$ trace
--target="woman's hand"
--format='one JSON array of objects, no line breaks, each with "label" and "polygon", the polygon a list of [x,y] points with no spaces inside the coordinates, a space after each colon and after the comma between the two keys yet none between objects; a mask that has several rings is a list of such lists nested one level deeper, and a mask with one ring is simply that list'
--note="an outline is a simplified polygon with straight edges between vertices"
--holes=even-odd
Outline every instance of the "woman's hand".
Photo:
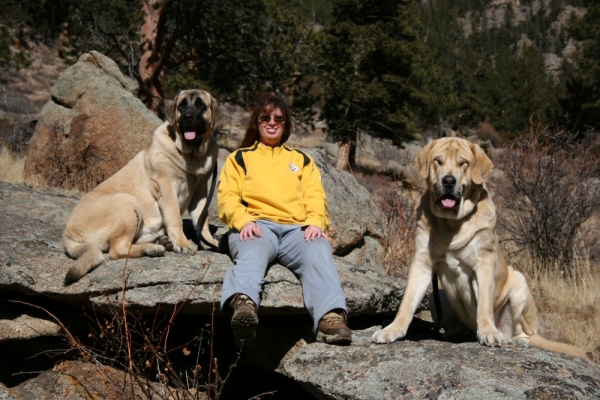
[{"label": "woman's hand", "polygon": [[260,229],[258,225],[253,221],[252,221],[245,224],[240,231],[240,241],[251,240],[256,236],[256,237],[261,238],[262,234]]},{"label": "woman's hand", "polygon": [[311,241],[322,237],[326,239],[327,240],[329,240],[328,236],[318,227],[313,225],[308,225],[304,231],[304,236],[306,241]]}]

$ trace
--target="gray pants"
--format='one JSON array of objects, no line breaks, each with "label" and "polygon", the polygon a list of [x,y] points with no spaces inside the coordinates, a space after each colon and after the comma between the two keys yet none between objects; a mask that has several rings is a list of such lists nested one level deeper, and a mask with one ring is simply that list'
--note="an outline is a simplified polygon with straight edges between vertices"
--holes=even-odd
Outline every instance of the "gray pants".
[{"label": "gray pants", "polygon": [[285,225],[259,219],[258,223],[263,237],[241,242],[239,232],[232,231],[229,236],[229,248],[234,263],[225,274],[221,302],[221,310],[225,307],[230,297],[237,293],[245,294],[259,306],[268,268],[276,262],[290,269],[300,280],[303,292],[304,304],[314,322],[313,331],[317,331],[319,321],[327,313],[335,309],[346,310],[346,301],[332,255],[332,249],[328,241],[323,238],[305,242],[304,233],[300,225]]}]

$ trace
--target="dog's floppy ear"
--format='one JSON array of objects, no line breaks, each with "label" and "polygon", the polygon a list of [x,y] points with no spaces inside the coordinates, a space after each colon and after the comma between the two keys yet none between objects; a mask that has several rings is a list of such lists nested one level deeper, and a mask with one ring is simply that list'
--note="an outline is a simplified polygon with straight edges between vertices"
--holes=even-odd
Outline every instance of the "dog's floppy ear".
[{"label": "dog's floppy ear", "polygon": [[415,162],[420,172],[421,179],[427,179],[429,175],[430,159],[429,154],[435,145],[436,141],[432,141],[425,146],[420,152],[415,159]]},{"label": "dog's floppy ear", "polygon": [[469,144],[474,155],[474,160],[472,168],[472,179],[475,184],[482,184],[484,178],[492,171],[493,167],[493,163],[487,155],[479,145],[473,143]]},{"label": "dog's floppy ear", "polygon": [[176,121],[176,119],[177,107],[179,103],[179,99],[183,91],[180,91],[175,97],[172,104],[168,109],[167,112],[167,120],[169,124],[169,125],[174,126]]},{"label": "dog's floppy ear", "polygon": [[210,107],[212,119],[212,128],[214,129],[220,126],[222,121],[222,113],[217,101],[212,95],[208,95],[210,96]]}]

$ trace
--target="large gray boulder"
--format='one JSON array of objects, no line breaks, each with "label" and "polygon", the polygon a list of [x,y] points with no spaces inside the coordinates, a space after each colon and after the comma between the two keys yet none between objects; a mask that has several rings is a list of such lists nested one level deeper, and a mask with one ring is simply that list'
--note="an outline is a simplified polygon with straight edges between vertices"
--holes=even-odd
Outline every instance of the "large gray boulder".
[{"label": "large gray boulder", "polygon": [[471,400],[530,399],[600,399],[600,366],[596,363],[530,347],[520,342],[514,342],[499,348],[485,347],[473,342],[458,344],[416,337],[386,345],[370,343],[370,338],[376,327],[359,332],[355,331],[353,344],[349,347],[335,347],[317,343],[306,346],[288,359],[282,366],[283,373],[301,383],[311,394],[320,399],[467,399]]},{"label": "large gray boulder", "polygon": [[[90,363],[71,361],[58,363],[52,370],[43,372],[38,376],[26,381],[11,389],[7,389],[8,399],[19,400],[45,399],[50,400],[58,399],[65,400],[112,399],[134,399],[155,398],[162,399],[166,398],[181,399],[208,399],[201,392],[198,397],[191,394],[194,392],[171,387],[154,382],[138,380],[126,371],[122,371],[106,366],[101,366]],[[2,393],[0,384],[0,400],[4,400]]]},{"label": "large gray boulder", "polygon": [[162,121],[148,110],[140,100],[134,96],[136,84],[122,74],[114,61],[95,51],[81,55],[77,63],[65,70],[51,89],[51,99],[41,110],[36,128],[29,145],[25,167],[26,176],[54,186],[75,186],[83,190],[89,190],[115,172],[125,164],[138,152],[149,144],[153,132]]},{"label": "large gray boulder", "polygon": [[[65,274],[74,261],[65,256],[61,243],[61,235],[72,210],[81,196],[55,188],[32,188],[0,182],[0,262],[0,291],[5,299],[26,297],[28,303],[35,307],[45,307],[49,301],[66,309],[91,309],[109,314],[124,304],[130,312],[161,316],[174,313],[208,319],[215,313],[215,305],[219,303],[223,277],[231,262],[228,255],[200,250],[196,256],[167,253],[165,257],[122,260],[109,260],[74,284],[65,287],[63,283]],[[286,324],[277,327],[260,326],[256,347],[247,352],[245,360],[260,367],[274,369],[299,340],[310,343],[314,341],[307,319],[300,283],[293,273],[281,266],[275,264],[268,273],[259,314],[260,319],[274,316],[286,318]],[[333,255],[346,297],[351,318],[393,313],[398,307],[405,288],[405,282],[385,275],[383,268],[350,262],[343,257]],[[54,319],[48,315],[32,319],[25,313],[11,311],[12,304],[4,302],[10,307],[0,307],[0,321],[8,328],[0,330],[0,342],[19,339],[13,334],[23,320],[35,321],[38,326],[56,327]],[[85,319],[80,322],[72,320],[78,313],[69,317],[68,329],[76,329],[77,323],[86,324]],[[56,330],[37,331],[38,336],[56,335]]]},{"label": "large gray boulder", "polygon": [[[165,257],[122,260],[109,260],[75,284],[63,286],[64,275],[73,261],[65,255],[61,243],[61,234],[78,198],[56,189],[34,189],[0,182],[0,224],[3,228],[0,234],[0,290],[9,290],[61,301],[73,305],[94,305],[102,307],[119,301],[122,292],[124,269],[127,276],[124,293],[128,306],[132,309],[152,312],[160,305],[165,313],[186,301],[185,312],[209,316],[213,309],[213,301],[218,301],[224,273],[231,263],[228,255],[205,251],[201,251],[195,256],[167,253]],[[365,264],[355,264],[335,255],[335,260],[352,315],[392,312],[397,308],[404,289],[404,283],[385,275],[383,268],[372,268]],[[274,266],[268,274],[261,311],[264,315],[305,314],[300,283],[290,271],[280,266]]]}]

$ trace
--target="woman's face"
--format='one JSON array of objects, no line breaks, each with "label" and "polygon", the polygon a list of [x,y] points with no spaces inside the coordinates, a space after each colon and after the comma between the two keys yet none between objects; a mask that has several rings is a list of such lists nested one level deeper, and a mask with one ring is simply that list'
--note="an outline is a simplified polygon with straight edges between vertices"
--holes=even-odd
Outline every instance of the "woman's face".
[{"label": "woman's face", "polygon": [[259,141],[266,146],[275,147],[279,146],[281,143],[281,139],[284,132],[284,125],[286,122],[281,111],[278,107],[270,110],[270,113],[265,112],[259,115]]}]

